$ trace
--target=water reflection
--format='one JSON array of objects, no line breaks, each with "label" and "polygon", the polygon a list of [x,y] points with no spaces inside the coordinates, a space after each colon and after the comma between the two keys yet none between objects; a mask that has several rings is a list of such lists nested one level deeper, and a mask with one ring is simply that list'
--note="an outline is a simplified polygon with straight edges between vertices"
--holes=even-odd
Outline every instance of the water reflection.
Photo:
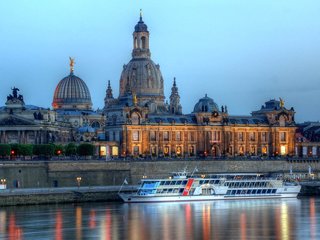
[{"label": "water reflection", "polygon": [[144,240],[155,239],[201,239],[205,240],[214,239],[297,239],[319,239],[320,235],[318,211],[320,211],[320,199],[314,198],[306,199],[230,201],[179,203],[135,204],[102,203],[74,205],[58,205],[15,207],[1,208],[0,213],[0,239],[54,239],[58,240],[67,239],[85,239],[90,238],[107,240],[116,239]]}]

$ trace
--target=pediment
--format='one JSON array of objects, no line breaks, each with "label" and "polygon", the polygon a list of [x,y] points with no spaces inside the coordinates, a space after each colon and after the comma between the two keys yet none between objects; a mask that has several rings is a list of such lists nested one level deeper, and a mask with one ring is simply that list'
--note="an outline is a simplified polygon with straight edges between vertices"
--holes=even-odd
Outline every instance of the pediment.
[{"label": "pediment", "polygon": [[6,118],[0,120],[0,126],[11,126],[28,125],[38,125],[36,124],[32,121],[28,119],[18,118],[14,116],[10,116]]}]

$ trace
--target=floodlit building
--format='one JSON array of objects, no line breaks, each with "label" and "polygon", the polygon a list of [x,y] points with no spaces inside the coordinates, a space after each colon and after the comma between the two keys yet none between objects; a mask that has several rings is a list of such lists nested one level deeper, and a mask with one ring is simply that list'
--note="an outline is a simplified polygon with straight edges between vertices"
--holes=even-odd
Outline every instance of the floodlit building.
[{"label": "floodlit building", "polygon": [[160,70],[160,65],[152,62],[150,47],[150,33],[140,14],[140,18],[134,29],[132,57],[129,63],[124,65],[120,78],[120,89],[118,97],[114,97],[109,81],[106,93],[104,111],[106,118],[106,138],[112,156],[167,156],[174,157],[209,156],[213,157],[250,155],[255,156],[295,155],[295,137],[296,127],[294,119],[294,108],[286,109],[283,99],[267,101],[258,111],[254,111],[248,116],[234,116],[228,112],[227,106],[220,106],[206,94],[195,104],[193,112],[183,115],[176,78],[171,89],[170,102],[165,102],[164,89],[164,80]]}]

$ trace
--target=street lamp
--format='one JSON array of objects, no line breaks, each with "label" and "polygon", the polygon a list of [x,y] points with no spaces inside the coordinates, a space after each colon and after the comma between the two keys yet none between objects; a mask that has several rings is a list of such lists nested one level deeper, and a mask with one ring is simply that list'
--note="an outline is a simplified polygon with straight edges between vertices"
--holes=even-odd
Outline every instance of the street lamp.
[{"label": "street lamp", "polygon": [[77,177],[76,179],[78,187],[79,189],[81,181],[82,178],[81,177]]}]

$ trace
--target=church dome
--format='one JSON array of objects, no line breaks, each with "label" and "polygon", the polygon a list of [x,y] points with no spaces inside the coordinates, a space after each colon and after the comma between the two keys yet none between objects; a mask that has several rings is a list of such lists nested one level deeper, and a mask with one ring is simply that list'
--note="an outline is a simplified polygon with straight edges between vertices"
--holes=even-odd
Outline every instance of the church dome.
[{"label": "church dome", "polygon": [[124,65],[123,70],[121,74],[120,85],[120,97],[127,95],[129,91],[135,94],[139,98],[139,102],[147,99],[159,101],[163,102],[164,98],[163,79],[162,75],[160,71],[160,66],[155,64],[150,58],[138,59],[134,58],[126,65]]},{"label": "church dome", "polygon": [[85,82],[80,78],[74,75],[72,70],[70,75],[62,79],[58,84],[55,90],[52,105],[54,109],[70,109],[87,110],[91,109],[92,105],[91,96],[88,88]]},{"label": "church dome", "polygon": [[147,25],[143,22],[142,17],[140,17],[140,21],[135,25],[135,32],[148,32],[147,27]]},{"label": "church dome", "polygon": [[160,71],[160,66],[154,63],[151,59],[151,55],[149,47],[149,33],[147,29],[147,25],[143,22],[142,18],[142,14],[140,12],[140,18],[138,23],[136,24],[134,33],[133,34],[133,44],[132,59],[128,64],[123,66],[123,68],[120,79],[120,92],[119,97],[124,98],[131,95],[135,95],[138,105],[142,106],[146,106],[155,105],[160,109],[164,106],[164,96],[163,79],[162,75]]},{"label": "church dome", "polygon": [[206,93],[205,97],[201,98],[196,104],[194,108],[194,113],[201,112],[210,112],[219,111],[218,105],[214,102],[212,98],[208,97]]}]

